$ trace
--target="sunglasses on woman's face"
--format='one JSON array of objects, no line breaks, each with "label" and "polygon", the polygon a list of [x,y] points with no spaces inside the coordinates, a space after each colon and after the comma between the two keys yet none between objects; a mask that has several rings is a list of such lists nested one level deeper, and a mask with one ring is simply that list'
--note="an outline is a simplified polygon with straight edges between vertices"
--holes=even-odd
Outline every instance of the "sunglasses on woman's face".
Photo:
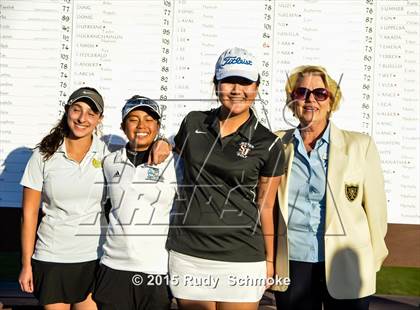
[{"label": "sunglasses on woman's face", "polygon": [[303,87],[298,87],[291,94],[293,99],[300,100],[305,100],[310,97],[311,93],[314,95],[315,100],[319,101],[323,101],[327,99],[329,96],[329,92],[327,89],[323,88],[318,88],[311,90],[307,88]]}]

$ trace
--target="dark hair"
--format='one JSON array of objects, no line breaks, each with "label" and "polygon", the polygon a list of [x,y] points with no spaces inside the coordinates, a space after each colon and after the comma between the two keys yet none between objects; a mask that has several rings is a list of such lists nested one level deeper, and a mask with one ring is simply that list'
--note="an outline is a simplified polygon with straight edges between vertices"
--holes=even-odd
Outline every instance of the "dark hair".
[{"label": "dark hair", "polygon": [[[213,79],[213,83],[216,88],[218,83],[219,82],[222,80],[217,80],[216,77],[216,75],[214,75]],[[260,81],[261,79],[260,74],[258,74],[258,78],[257,81],[255,81],[258,87],[260,85]]]},{"label": "dark hair", "polygon": [[67,122],[67,115],[68,107],[66,104],[65,108],[65,112],[58,124],[52,128],[49,134],[43,138],[39,144],[36,145],[39,147],[40,152],[43,156],[44,160],[48,160],[57,150],[61,146],[63,142],[65,137],[69,135],[70,129]]},{"label": "dark hair", "polygon": [[[64,140],[64,137],[68,136],[70,132],[70,129],[67,122],[67,114],[70,106],[74,103],[78,102],[80,100],[71,101],[73,95],[83,89],[88,90],[95,92],[102,98],[99,92],[95,88],[89,87],[82,87],[75,91],[70,95],[69,100],[64,107],[65,111],[60,121],[51,129],[50,133],[41,140],[42,141],[35,146],[39,148],[44,160],[48,160],[57,150],[62,144]],[[103,113],[99,111],[95,103],[89,98],[84,98],[88,100],[88,104],[92,109],[96,113],[100,113],[101,117]]]}]

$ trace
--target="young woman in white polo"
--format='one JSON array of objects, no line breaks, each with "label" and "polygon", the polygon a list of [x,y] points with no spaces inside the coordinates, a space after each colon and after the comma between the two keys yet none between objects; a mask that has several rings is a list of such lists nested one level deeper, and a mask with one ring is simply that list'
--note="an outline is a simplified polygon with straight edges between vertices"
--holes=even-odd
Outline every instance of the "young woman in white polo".
[{"label": "young woman in white polo", "polygon": [[168,253],[165,247],[169,225],[170,212],[177,187],[176,172],[175,166],[177,163],[171,155],[161,164],[152,167],[147,164],[150,147],[157,137],[160,125],[161,112],[157,103],[149,98],[138,96],[134,96],[126,102],[122,110],[122,122],[121,127],[128,139],[126,147],[110,154],[104,159],[104,169],[109,195],[112,205],[108,230],[96,286],[94,290],[94,300],[98,303],[100,310],[127,310],[131,309],[148,310],[169,309],[170,305],[168,290]]},{"label": "young woman in white polo", "polygon": [[[97,309],[91,297],[91,293],[103,242],[102,226],[106,223],[102,210],[103,200],[106,196],[103,173],[101,164],[106,152],[106,145],[94,134],[103,117],[104,103],[102,97],[95,89],[85,87],[77,90],[71,95],[65,107],[65,113],[60,121],[36,147],[26,167],[21,183],[23,187],[22,246],[22,267],[19,277],[19,282],[22,290],[34,294],[46,309],[68,309],[72,307],[78,309]],[[40,203],[42,203],[42,219],[37,231],[37,222]]]}]

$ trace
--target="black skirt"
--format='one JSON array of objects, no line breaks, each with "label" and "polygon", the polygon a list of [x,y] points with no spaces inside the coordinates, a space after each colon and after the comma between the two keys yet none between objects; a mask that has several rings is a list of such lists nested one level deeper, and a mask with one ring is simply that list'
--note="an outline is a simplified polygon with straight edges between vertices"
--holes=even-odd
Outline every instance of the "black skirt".
[{"label": "black skirt", "polygon": [[34,294],[41,305],[46,305],[54,303],[61,303],[72,304],[84,301],[92,291],[99,264],[99,260],[77,263],[62,263],[48,262],[32,259],[32,266],[34,286]]},{"label": "black skirt", "polygon": [[167,276],[163,275],[155,275],[138,272],[115,270],[104,265],[100,265],[98,275],[93,294],[94,301],[98,304],[98,308],[102,310],[166,310],[170,309],[171,301],[171,297],[168,285],[166,285],[167,280]]}]

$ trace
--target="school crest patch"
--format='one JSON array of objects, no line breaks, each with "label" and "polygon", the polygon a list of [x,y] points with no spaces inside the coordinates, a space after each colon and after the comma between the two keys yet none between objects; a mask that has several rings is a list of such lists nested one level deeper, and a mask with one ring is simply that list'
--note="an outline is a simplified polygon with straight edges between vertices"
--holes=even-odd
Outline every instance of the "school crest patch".
[{"label": "school crest patch", "polygon": [[357,185],[349,184],[345,184],[345,194],[347,198],[350,202],[352,202],[357,198],[359,190],[359,186]]},{"label": "school crest patch", "polygon": [[93,158],[92,161],[92,165],[96,168],[101,168],[102,166],[102,161],[95,158]]},{"label": "school crest patch", "polygon": [[146,180],[154,181],[158,181],[159,180],[159,176],[160,172],[158,168],[152,167],[148,167],[147,173]]},{"label": "school crest patch", "polygon": [[255,146],[247,142],[242,142],[239,144],[239,148],[237,152],[237,156],[244,158],[248,158],[247,157],[249,153],[254,147]]}]

